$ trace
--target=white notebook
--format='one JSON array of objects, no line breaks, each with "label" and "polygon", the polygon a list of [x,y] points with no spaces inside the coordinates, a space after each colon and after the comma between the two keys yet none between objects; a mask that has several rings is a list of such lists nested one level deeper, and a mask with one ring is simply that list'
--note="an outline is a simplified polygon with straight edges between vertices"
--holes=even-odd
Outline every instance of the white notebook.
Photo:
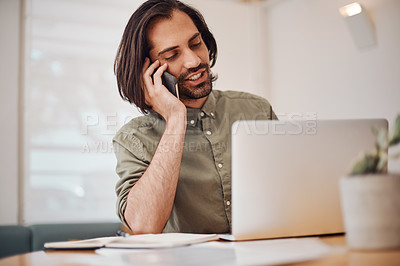
[{"label": "white notebook", "polygon": [[92,249],[105,247],[112,248],[164,248],[196,244],[219,239],[218,235],[214,234],[199,234],[177,233],[164,233],[162,234],[151,234],[133,235],[126,237],[121,236],[109,237],[104,237],[74,241],[52,242],[48,242],[44,244],[44,247],[48,249]]}]

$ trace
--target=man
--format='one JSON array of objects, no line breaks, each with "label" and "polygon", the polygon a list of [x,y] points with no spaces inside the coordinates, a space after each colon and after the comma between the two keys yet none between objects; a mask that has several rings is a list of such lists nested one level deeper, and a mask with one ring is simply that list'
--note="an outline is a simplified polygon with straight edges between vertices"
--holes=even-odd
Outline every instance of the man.
[{"label": "man", "polygon": [[[230,130],[232,123],[238,120],[272,119],[276,118],[269,103],[260,97],[245,93],[212,91],[212,83],[216,78],[209,70],[215,63],[217,52],[216,43],[201,14],[190,6],[174,0],[150,0],[141,5],[130,18],[123,35],[115,62],[115,71],[120,94],[122,98],[136,105],[145,115],[132,120],[121,128],[114,138],[114,146],[117,159],[117,172],[120,178],[116,186],[118,214],[122,222],[136,234],[145,233],[178,232],[209,233],[230,233],[231,205],[231,177]],[[161,76],[165,70],[177,78],[180,98],[170,93],[162,83]]]}]

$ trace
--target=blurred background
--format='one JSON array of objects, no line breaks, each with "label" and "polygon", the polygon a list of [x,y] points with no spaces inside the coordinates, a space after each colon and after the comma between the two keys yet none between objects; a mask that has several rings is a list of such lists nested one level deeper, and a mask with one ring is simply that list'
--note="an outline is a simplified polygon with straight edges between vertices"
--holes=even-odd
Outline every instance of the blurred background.
[{"label": "blurred background", "polygon": [[[116,221],[114,186],[118,178],[114,171],[116,162],[112,149],[112,137],[123,124],[140,114],[135,107],[123,102],[119,96],[113,71],[113,60],[126,23],[133,12],[144,1],[128,0],[0,0],[0,196],[0,224],[22,224],[72,222]],[[254,1],[226,0],[186,0],[202,12],[218,43],[218,60],[213,70],[219,77],[215,85],[216,89],[247,91],[267,98],[280,118],[313,115],[318,119],[353,118],[386,118],[391,124],[400,110],[400,0],[359,0],[372,26],[373,42],[361,46],[351,30],[351,21],[339,13],[339,8],[354,2],[349,0],[276,0]],[[389,169],[400,170],[399,164],[391,164]]]}]

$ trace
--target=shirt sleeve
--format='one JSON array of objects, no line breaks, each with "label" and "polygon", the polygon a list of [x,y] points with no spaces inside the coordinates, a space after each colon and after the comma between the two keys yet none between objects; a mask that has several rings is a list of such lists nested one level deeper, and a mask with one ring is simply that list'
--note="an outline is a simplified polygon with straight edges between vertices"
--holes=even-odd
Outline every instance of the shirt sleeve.
[{"label": "shirt sleeve", "polygon": [[123,224],[128,228],[130,228],[125,219],[124,214],[126,207],[128,194],[130,190],[136,183],[146,170],[149,164],[149,162],[144,159],[143,144],[139,139],[132,135],[129,135],[125,133],[119,133],[114,137],[113,142],[114,151],[117,159],[116,171],[120,178],[117,183],[115,189],[117,196],[117,214]]},{"label": "shirt sleeve", "polygon": [[271,105],[268,100],[267,100],[263,98],[259,97],[258,100],[258,106],[261,111],[266,114],[269,120],[278,120],[278,119]]}]

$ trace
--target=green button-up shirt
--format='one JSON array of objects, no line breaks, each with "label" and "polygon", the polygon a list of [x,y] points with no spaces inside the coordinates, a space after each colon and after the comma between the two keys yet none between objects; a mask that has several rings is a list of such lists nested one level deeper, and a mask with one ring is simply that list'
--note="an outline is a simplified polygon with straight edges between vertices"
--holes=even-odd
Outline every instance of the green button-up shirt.
[{"label": "green button-up shirt", "polygon": [[[220,91],[214,90],[210,95],[201,109],[187,108],[187,125],[181,165],[174,203],[170,217],[163,232],[221,233],[229,233],[231,226],[231,125],[238,120],[264,120],[277,119],[268,101],[260,97],[248,93],[229,91]],[[135,118],[123,126],[113,139],[115,153],[117,158],[116,170],[120,178],[116,185],[117,203],[117,213],[123,223],[129,228],[124,217],[128,193],[149,166],[165,127],[165,122],[161,116],[153,112],[147,115]]]}]

